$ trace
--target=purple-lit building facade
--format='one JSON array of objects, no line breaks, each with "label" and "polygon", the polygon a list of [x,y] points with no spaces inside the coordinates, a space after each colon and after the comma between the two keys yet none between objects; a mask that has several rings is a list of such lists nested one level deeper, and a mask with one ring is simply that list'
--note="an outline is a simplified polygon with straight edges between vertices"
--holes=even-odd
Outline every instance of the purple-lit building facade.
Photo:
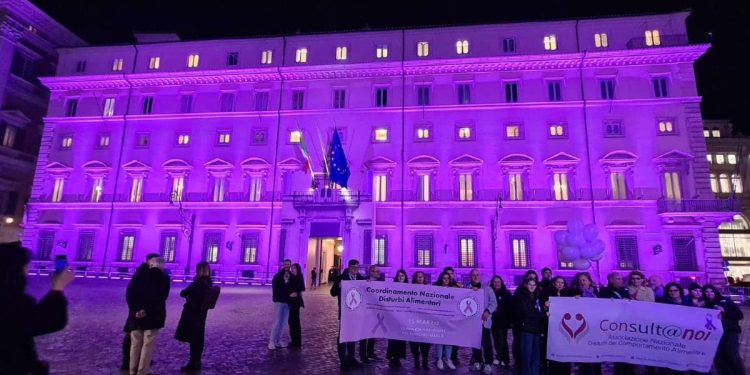
[{"label": "purple-lit building facade", "polygon": [[[35,251],[40,267],[53,255],[65,251],[78,269],[102,271],[134,267],[149,252],[163,252],[175,274],[207,258],[221,277],[265,277],[285,257],[302,264],[308,275],[314,265],[327,271],[340,261],[356,258],[367,264],[380,264],[389,276],[399,268],[425,271],[433,280],[443,266],[453,265],[461,275],[476,266],[486,275],[498,273],[511,282],[530,268],[551,267],[558,274],[571,275],[576,271],[559,262],[553,234],[574,217],[597,224],[608,251],[593,272],[603,276],[611,270],[639,269],[670,279],[723,282],[718,224],[732,219],[733,201],[713,199],[693,64],[709,46],[687,44],[684,13],[651,16],[185,42],[171,41],[132,45],[61,49],[57,75],[43,80],[52,93],[24,233],[24,243]],[[334,128],[341,133],[351,172],[348,190],[325,189],[325,180],[313,185],[311,172],[305,172],[300,138],[309,151],[316,180],[323,176],[322,155]]]}]

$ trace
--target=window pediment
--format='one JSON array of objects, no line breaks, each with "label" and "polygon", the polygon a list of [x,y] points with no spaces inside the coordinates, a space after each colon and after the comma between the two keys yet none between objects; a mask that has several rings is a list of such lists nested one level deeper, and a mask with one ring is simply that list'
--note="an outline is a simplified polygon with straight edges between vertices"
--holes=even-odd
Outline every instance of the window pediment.
[{"label": "window pediment", "polygon": [[668,152],[654,158],[653,161],[656,163],[671,163],[680,162],[680,163],[689,161],[693,159],[693,156],[689,154],[676,150],[672,150]]},{"label": "window pediment", "polygon": [[166,172],[170,175],[188,175],[192,168],[190,164],[183,160],[179,159],[170,159],[162,164],[162,166]]},{"label": "window pediment", "polygon": [[570,167],[575,165],[579,163],[580,159],[574,156],[564,152],[560,152],[544,160],[544,164],[550,167],[558,166],[565,167]]},{"label": "window pediment", "polygon": [[72,170],[73,168],[61,163],[57,162],[51,162],[45,166],[45,171],[50,175],[66,177]]},{"label": "window pediment", "polygon": [[277,163],[278,167],[283,170],[290,171],[300,170],[303,168],[304,164],[299,160],[293,157],[292,157],[285,159]]},{"label": "window pediment", "polygon": [[420,155],[412,158],[407,162],[407,166],[412,170],[412,173],[416,171],[433,171],[438,168],[440,163],[438,159],[428,155]]},{"label": "window pediment", "polygon": [[382,156],[378,156],[370,160],[365,163],[366,168],[376,171],[387,171],[392,169],[396,167],[396,163],[392,160]]},{"label": "window pediment", "polygon": [[146,175],[151,169],[151,167],[141,162],[136,160],[132,160],[122,166],[123,170],[130,175]]},{"label": "window pediment", "polygon": [[246,175],[267,175],[270,164],[265,160],[261,158],[257,157],[250,157],[241,162],[240,165]]},{"label": "window pediment", "polygon": [[89,175],[101,176],[105,175],[109,172],[111,168],[105,163],[97,160],[92,160],[82,165],[82,169]]}]

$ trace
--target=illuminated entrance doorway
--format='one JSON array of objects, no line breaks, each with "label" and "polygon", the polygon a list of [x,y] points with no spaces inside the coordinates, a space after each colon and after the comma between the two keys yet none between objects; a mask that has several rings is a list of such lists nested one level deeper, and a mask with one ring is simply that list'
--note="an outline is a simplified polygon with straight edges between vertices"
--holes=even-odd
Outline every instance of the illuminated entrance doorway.
[{"label": "illuminated entrance doorway", "polygon": [[306,288],[310,288],[312,284],[311,278],[313,266],[318,273],[318,281],[319,285],[326,283],[333,282],[335,277],[341,273],[341,263],[343,247],[343,239],[340,237],[330,237],[314,238],[312,237],[308,239],[308,247],[305,278]]}]

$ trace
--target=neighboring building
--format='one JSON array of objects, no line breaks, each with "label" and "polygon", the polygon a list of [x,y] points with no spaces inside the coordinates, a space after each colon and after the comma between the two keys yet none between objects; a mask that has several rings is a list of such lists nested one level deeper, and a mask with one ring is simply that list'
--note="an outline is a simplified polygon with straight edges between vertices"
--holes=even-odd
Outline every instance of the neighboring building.
[{"label": "neighboring building", "polygon": [[54,48],[81,46],[86,44],[69,31],[26,0],[0,0],[0,140],[0,233],[0,241],[14,241],[19,239],[21,222],[25,204],[28,200],[33,179],[41,135],[49,99],[49,92],[38,80],[39,76],[49,76],[55,73],[58,54]]},{"label": "neighboring building", "polygon": [[712,190],[718,198],[741,199],[742,213],[735,215],[733,221],[722,223],[719,227],[719,234],[726,271],[726,275],[741,279],[746,275],[750,275],[750,225],[747,219],[750,208],[750,195],[747,191],[748,186],[748,162],[750,158],[750,138],[740,134],[734,134],[732,124],[727,120],[704,120],[704,134],[707,146],[707,159],[710,165],[710,177]]},{"label": "neighboring building", "polygon": [[[597,224],[608,251],[593,274],[640,269],[668,280],[724,283],[717,226],[735,215],[733,201],[715,199],[711,190],[693,63],[709,46],[687,44],[684,13],[649,16],[243,39],[178,42],[62,49],[56,77],[43,79],[52,92],[23,241],[38,257],[34,265],[49,267],[52,255],[65,252],[79,270],[124,272],[136,266],[148,252],[161,251],[176,275],[203,259],[210,261],[220,277],[267,277],[284,257],[326,271],[351,257],[379,265],[391,276],[398,268],[423,270],[434,279],[443,266],[455,265],[462,276],[472,267],[516,281],[529,268],[551,267],[559,274],[572,276],[570,265],[558,261],[553,234],[574,217]],[[305,143],[319,179],[324,144],[335,128],[341,132],[351,171],[348,190],[324,189],[325,181],[311,184],[311,174],[304,172],[300,140]],[[192,252],[188,236],[193,219],[195,226]]]}]

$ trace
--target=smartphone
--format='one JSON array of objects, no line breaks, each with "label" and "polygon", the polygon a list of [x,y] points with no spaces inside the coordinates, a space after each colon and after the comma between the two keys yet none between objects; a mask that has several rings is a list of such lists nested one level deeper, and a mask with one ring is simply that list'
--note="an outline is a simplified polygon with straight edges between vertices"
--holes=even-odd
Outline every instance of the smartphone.
[{"label": "smartphone", "polygon": [[56,273],[60,273],[64,271],[68,266],[68,260],[66,255],[57,255],[55,258],[55,271]]}]

